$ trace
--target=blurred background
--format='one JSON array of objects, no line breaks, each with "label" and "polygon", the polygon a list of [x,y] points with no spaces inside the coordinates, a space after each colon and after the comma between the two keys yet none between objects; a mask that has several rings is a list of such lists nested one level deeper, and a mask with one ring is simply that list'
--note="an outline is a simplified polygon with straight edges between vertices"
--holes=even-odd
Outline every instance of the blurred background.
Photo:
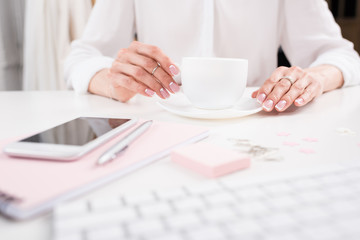
[{"label": "blurred background", "polygon": [[[63,62],[69,51],[71,41],[81,36],[83,30],[95,0],[0,0],[0,91],[9,90],[63,90],[67,88],[63,79]],[[360,5],[357,0],[327,0],[330,9],[342,30],[343,36],[353,42],[357,51],[360,52]],[[289,64],[284,54],[279,49],[278,65],[287,65]]]}]

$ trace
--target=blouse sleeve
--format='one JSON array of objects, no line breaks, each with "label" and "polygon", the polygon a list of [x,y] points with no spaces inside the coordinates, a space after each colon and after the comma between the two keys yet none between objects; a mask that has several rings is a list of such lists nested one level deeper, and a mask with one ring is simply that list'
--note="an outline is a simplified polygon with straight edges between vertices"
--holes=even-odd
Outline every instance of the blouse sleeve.
[{"label": "blouse sleeve", "polygon": [[65,77],[68,86],[73,88],[77,93],[86,93],[88,89],[88,84],[93,76],[102,69],[110,67],[119,49],[128,47],[130,43],[134,40],[135,26],[133,0],[101,0],[96,3],[92,11],[82,37],[71,44],[71,51],[65,62]]},{"label": "blouse sleeve", "polygon": [[325,1],[323,0],[284,0],[282,6],[283,10],[279,12],[284,15],[282,21],[283,27],[280,42],[283,49],[291,64],[305,68],[325,64],[329,64],[335,66],[341,70],[344,78],[344,86],[348,86],[355,85],[360,83],[360,59],[358,54],[354,49],[352,43],[342,37],[340,28],[335,21]]}]

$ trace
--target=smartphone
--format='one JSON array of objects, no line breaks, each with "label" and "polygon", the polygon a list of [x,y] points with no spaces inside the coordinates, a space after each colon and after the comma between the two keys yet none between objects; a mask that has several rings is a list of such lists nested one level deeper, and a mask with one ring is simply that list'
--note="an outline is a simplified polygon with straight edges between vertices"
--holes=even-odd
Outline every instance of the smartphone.
[{"label": "smartphone", "polygon": [[73,161],[78,159],[87,153],[134,125],[138,121],[134,119],[102,118],[84,117],[80,117],[72,120],[31,136],[12,143],[5,146],[3,150],[4,153],[12,157],[31,158],[52,160],[65,161]]}]

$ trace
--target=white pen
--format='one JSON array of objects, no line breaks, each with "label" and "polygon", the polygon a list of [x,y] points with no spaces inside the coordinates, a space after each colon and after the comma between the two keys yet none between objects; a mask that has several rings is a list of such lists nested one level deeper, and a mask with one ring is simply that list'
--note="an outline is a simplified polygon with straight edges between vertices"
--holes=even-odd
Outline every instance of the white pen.
[{"label": "white pen", "polygon": [[143,123],[138,127],[132,131],[113,146],[103,154],[100,156],[97,162],[98,165],[102,165],[114,159],[122,152],[135,140],[140,136],[152,125],[153,122],[154,121],[150,120]]}]

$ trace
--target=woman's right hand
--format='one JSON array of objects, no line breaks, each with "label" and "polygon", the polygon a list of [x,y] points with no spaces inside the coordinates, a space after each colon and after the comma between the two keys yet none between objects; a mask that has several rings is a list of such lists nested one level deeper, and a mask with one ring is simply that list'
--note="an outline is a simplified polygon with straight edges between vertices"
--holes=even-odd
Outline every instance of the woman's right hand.
[{"label": "woman's right hand", "polygon": [[[170,93],[177,93],[180,89],[177,83],[173,80],[173,76],[179,75],[179,70],[175,65],[158,47],[135,41],[127,48],[119,50],[116,60],[113,63],[110,69],[107,70],[106,75],[104,70],[98,73],[102,79],[101,83],[95,79],[96,75],[89,84],[89,92],[97,93],[96,88],[102,88],[100,95],[105,95],[114,99],[124,102],[128,100],[137,93],[150,97],[156,94],[163,99],[170,98]],[[109,86],[99,86],[100,84],[104,85],[105,84]],[[103,77],[107,78],[107,81],[104,81]]]}]

